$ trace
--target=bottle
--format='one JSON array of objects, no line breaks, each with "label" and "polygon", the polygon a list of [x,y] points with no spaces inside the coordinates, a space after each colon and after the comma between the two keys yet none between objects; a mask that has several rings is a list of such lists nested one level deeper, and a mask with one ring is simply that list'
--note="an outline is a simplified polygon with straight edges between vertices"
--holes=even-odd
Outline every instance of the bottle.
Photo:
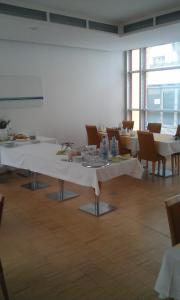
[{"label": "bottle", "polygon": [[111,142],[111,154],[113,157],[117,155],[117,142],[115,136],[113,136]]},{"label": "bottle", "polygon": [[107,160],[108,158],[108,147],[107,138],[104,136],[103,136],[100,149],[100,155],[103,160]]}]

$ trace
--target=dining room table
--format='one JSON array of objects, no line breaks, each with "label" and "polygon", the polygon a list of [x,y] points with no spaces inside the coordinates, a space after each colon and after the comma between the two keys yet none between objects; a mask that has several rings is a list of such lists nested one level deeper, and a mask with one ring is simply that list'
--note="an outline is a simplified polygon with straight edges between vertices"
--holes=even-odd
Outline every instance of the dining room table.
[{"label": "dining room table", "polygon": [[18,168],[29,170],[33,172],[38,173],[56,178],[62,182],[67,181],[92,188],[94,189],[95,202],[86,204],[80,209],[87,212],[99,216],[110,211],[114,210],[114,206],[104,202],[100,201],[101,187],[101,183],[123,175],[128,175],[136,178],[141,179],[143,173],[143,169],[137,158],[123,158],[115,162],[107,162],[97,167],[92,167],[85,165],[81,162],[71,161],[68,160],[68,155],[59,155],[60,145],[47,143],[32,143],[34,144],[17,145],[14,147],[1,147],[1,162],[2,164]]},{"label": "dining room table", "polygon": [[[176,153],[180,153],[180,141],[179,139],[175,139],[175,136],[168,134],[157,133],[153,133],[155,144],[158,154],[159,154],[167,158]],[[137,133],[136,131],[130,131],[132,132],[121,133],[120,136],[121,141],[123,146],[130,150],[133,156],[136,156],[139,150],[139,145]],[[166,166],[165,170],[166,171],[159,176],[165,177],[168,177],[173,175],[171,170],[167,169],[167,167]]]},{"label": "dining room table", "polygon": [[[175,136],[174,136],[170,134],[157,133],[153,133],[155,144],[158,154],[159,154],[166,157],[167,158],[176,153],[180,153],[180,139],[175,139]],[[133,157],[137,157],[137,156],[139,149],[139,144],[138,140],[137,131],[131,130],[119,130],[119,133],[122,146],[130,150]],[[168,169],[165,165],[165,169],[163,173],[162,171],[162,174],[156,174],[157,176],[166,177],[173,176],[172,170]],[[99,131],[100,137],[108,135],[107,134],[105,127],[104,129]]]},{"label": "dining room table", "polygon": [[[176,140],[174,135],[158,133],[153,133],[154,139],[158,154],[159,154],[166,157],[178,152],[180,152],[180,140]],[[128,133],[124,133],[120,134],[120,137],[123,145],[124,145],[129,149],[131,150],[134,155],[136,155],[139,149],[139,146],[137,132],[135,131],[133,132]]]},{"label": "dining room table", "polygon": [[159,294],[159,298],[164,299],[168,299],[170,298],[174,300],[180,300],[180,244],[175,245],[175,246],[168,248],[165,252],[163,256],[162,262],[158,276],[156,280],[154,290]]}]

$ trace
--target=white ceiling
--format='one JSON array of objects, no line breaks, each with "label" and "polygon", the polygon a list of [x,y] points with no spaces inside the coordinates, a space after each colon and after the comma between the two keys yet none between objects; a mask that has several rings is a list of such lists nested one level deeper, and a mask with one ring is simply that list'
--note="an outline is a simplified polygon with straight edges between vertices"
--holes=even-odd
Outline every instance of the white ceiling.
[{"label": "white ceiling", "polygon": [[[49,9],[58,10],[67,14],[91,18],[92,19],[103,20],[111,23],[120,24],[130,22],[133,20],[140,19],[144,17],[157,14],[166,11],[175,9],[180,7],[180,0],[17,0],[10,0],[11,3],[15,2],[20,4],[31,5],[39,5],[42,7]],[[0,0],[4,3],[5,1]]]}]

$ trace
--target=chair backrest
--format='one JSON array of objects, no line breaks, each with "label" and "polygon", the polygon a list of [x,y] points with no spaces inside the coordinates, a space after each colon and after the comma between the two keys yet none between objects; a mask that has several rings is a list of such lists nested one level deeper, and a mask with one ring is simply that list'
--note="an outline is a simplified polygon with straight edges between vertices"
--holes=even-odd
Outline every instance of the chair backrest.
[{"label": "chair backrest", "polygon": [[147,130],[149,130],[149,132],[156,133],[160,133],[161,132],[161,128],[162,124],[160,123],[148,123]]},{"label": "chair backrest", "polygon": [[123,129],[133,129],[134,125],[134,121],[130,121],[124,120],[122,121],[123,127]]},{"label": "chair backrest", "polygon": [[100,146],[100,137],[97,130],[97,127],[93,125],[86,125],[86,128],[88,140],[88,145],[96,145],[98,149]]},{"label": "chair backrest", "polygon": [[2,217],[4,202],[4,196],[0,195],[0,226],[1,224]]},{"label": "chair backrest", "polygon": [[172,245],[176,245],[176,244],[180,243],[180,195],[175,195],[177,196],[172,197],[165,201],[166,208],[168,219],[170,231]]},{"label": "chair backrest", "polygon": [[[1,257],[0,259],[0,285],[2,290],[2,294],[3,294],[5,300],[9,300],[9,297],[7,288],[5,279],[4,275],[3,268],[1,261]],[[4,196],[0,195],[0,225],[1,223],[3,210],[4,202],[4,198],[5,200]]]},{"label": "chair backrest", "polygon": [[153,134],[153,133],[148,132],[144,131],[137,131],[139,144],[139,157],[142,159],[152,161],[156,161],[157,159],[157,151],[155,145]]},{"label": "chair backrest", "polygon": [[109,142],[112,140],[112,139],[114,135],[117,141],[118,139],[119,141],[120,137],[118,129],[110,128],[106,128],[107,133]]},{"label": "chair backrest", "polygon": [[180,136],[180,125],[178,125],[176,131],[176,136]]}]

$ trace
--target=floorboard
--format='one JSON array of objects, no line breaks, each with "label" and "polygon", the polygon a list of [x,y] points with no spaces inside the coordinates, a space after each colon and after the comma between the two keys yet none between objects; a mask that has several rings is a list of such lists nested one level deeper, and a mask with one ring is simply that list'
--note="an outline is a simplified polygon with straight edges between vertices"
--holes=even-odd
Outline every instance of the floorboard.
[{"label": "floorboard", "polygon": [[79,193],[79,197],[63,202],[47,199],[46,194],[58,190],[57,180],[44,176],[39,176],[40,180],[48,182],[50,187],[32,192],[20,186],[28,182],[30,178],[20,177],[14,172],[7,175],[7,182],[0,183],[0,193],[4,194],[6,198],[0,235],[0,252],[5,272],[9,292],[12,300],[60,300],[94,300],[98,299],[109,300],[154,300],[158,298],[153,288],[160,266],[162,256],[166,248],[170,246],[169,230],[165,208],[164,200],[180,192],[179,186],[180,180],[178,176],[164,179],[156,177],[153,182],[150,175],[140,180],[125,176],[120,177],[103,184],[102,193],[102,199],[114,205],[118,208],[110,213],[98,218],[78,210],[81,205],[90,202],[93,198],[93,193],[91,189],[70,183],[65,184],[67,188]]}]

